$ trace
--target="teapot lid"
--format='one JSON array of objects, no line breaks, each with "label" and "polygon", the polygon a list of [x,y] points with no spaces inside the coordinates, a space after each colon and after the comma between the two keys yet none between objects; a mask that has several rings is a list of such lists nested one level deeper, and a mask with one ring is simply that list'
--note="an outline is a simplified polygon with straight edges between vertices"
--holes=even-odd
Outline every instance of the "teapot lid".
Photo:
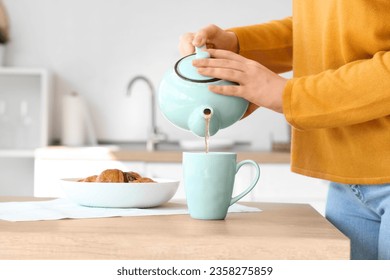
[{"label": "teapot lid", "polygon": [[198,73],[197,68],[192,65],[192,61],[198,59],[205,58],[209,58],[210,56],[208,52],[202,50],[202,48],[196,47],[196,53],[192,54],[189,55],[182,58],[176,62],[174,69],[177,75],[183,79],[193,82],[201,83],[205,83],[214,82],[220,80],[220,79],[202,75]]}]

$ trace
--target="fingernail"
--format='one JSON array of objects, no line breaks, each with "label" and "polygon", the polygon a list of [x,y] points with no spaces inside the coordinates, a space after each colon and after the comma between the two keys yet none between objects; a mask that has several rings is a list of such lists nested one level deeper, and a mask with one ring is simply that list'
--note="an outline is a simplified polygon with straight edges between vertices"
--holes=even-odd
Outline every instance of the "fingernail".
[{"label": "fingernail", "polygon": [[200,42],[201,44],[201,39],[197,36],[195,36],[192,42],[193,45],[199,47]]}]

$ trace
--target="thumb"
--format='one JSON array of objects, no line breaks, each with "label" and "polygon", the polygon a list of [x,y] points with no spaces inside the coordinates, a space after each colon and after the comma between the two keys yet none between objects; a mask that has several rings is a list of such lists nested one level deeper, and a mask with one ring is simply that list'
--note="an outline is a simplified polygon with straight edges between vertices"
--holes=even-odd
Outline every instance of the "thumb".
[{"label": "thumb", "polygon": [[196,47],[200,47],[206,44],[207,38],[204,33],[197,33],[194,37],[193,42],[192,40],[192,44]]}]

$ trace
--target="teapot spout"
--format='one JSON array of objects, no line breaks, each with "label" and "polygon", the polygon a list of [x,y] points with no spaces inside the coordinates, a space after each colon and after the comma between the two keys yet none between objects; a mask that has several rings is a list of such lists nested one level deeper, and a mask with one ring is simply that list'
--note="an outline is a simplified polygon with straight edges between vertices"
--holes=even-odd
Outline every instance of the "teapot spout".
[{"label": "teapot spout", "polygon": [[191,131],[195,134],[201,137],[205,137],[207,134],[207,128],[208,130],[208,134],[211,136],[217,133],[220,128],[220,122],[219,117],[217,112],[215,112],[211,106],[203,105],[205,106],[200,106],[193,111],[190,116],[188,122],[188,126]]},{"label": "teapot spout", "polygon": [[203,111],[204,118],[206,119],[211,118],[213,114],[213,110],[209,108],[205,108]]}]

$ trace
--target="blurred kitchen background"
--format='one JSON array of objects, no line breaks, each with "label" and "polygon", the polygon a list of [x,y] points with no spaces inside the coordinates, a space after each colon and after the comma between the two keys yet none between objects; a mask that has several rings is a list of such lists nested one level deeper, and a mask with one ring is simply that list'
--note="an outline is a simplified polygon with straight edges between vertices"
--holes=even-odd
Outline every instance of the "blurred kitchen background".
[{"label": "blurred kitchen background", "polygon": [[[60,155],[45,147],[54,144],[69,144],[73,146],[84,146],[93,145],[97,142],[106,144],[146,142],[151,121],[151,97],[149,84],[139,81],[132,86],[131,94],[127,96],[127,87],[133,78],[140,75],[148,79],[156,91],[164,74],[180,57],[178,50],[179,37],[186,32],[195,31],[211,23],[218,25],[223,28],[260,23],[292,15],[291,0],[199,0],[195,1],[173,0],[158,1],[154,0],[1,0],[3,9],[0,13],[0,28],[7,31],[8,38],[0,44],[0,195],[22,195],[55,196],[58,177],[70,175],[83,176],[109,166],[114,167],[122,166],[143,172],[149,176],[180,176],[181,169],[180,162],[172,163],[151,162],[143,161],[118,163],[114,161],[107,162],[97,156],[98,152],[87,152],[90,157],[84,156],[85,150],[66,150]],[[289,170],[288,153],[280,163],[278,159],[272,159],[272,153],[270,162],[260,162],[263,175],[259,182],[260,193],[254,193],[250,200],[310,202],[323,204],[326,190],[312,185],[323,185],[320,181],[293,174]],[[289,128],[283,116],[265,109],[259,109],[249,117],[217,133],[210,141],[227,140],[247,144],[251,151],[273,152],[278,143],[289,143]],[[155,105],[156,127],[167,136],[166,140],[172,142],[199,139],[191,133],[175,127],[163,117]],[[243,171],[242,178],[245,183],[250,177],[250,171]],[[82,118],[88,125],[84,127],[76,124]],[[86,130],[85,135],[77,135],[77,129]],[[84,139],[69,139],[71,135]],[[296,187],[287,191],[292,183]],[[289,77],[292,73],[287,73],[283,76]],[[37,147],[44,147],[37,153]]]},{"label": "blurred kitchen background", "polygon": [[[151,0],[54,0],[2,0],[9,16],[10,39],[5,48],[4,67],[37,67],[47,69],[51,75],[54,112],[52,123],[52,139],[61,139],[61,97],[74,91],[83,96],[91,114],[97,138],[104,141],[133,141],[146,139],[150,105],[150,96],[148,87],[142,82],[135,84],[131,96],[126,96],[126,88],[130,80],[137,75],[144,75],[152,81],[156,89],[163,75],[180,57],[177,46],[181,35],[186,32],[195,31],[208,24],[213,23],[225,28],[242,25],[254,24],[291,15],[291,0],[260,1],[256,0],[200,0],[194,1],[172,0],[159,1]],[[266,110],[258,110],[255,114],[216,135],[215,138],[228,138],[240,141],[250,141],[254,147],[267,150],[271,148],[271,140],[287,140],[287,126],[282,116]],[[169,140],[193,139],[195,135],[178,129],[164,119],[159,110],[156,114],[158,128],[169,136]]]}]

